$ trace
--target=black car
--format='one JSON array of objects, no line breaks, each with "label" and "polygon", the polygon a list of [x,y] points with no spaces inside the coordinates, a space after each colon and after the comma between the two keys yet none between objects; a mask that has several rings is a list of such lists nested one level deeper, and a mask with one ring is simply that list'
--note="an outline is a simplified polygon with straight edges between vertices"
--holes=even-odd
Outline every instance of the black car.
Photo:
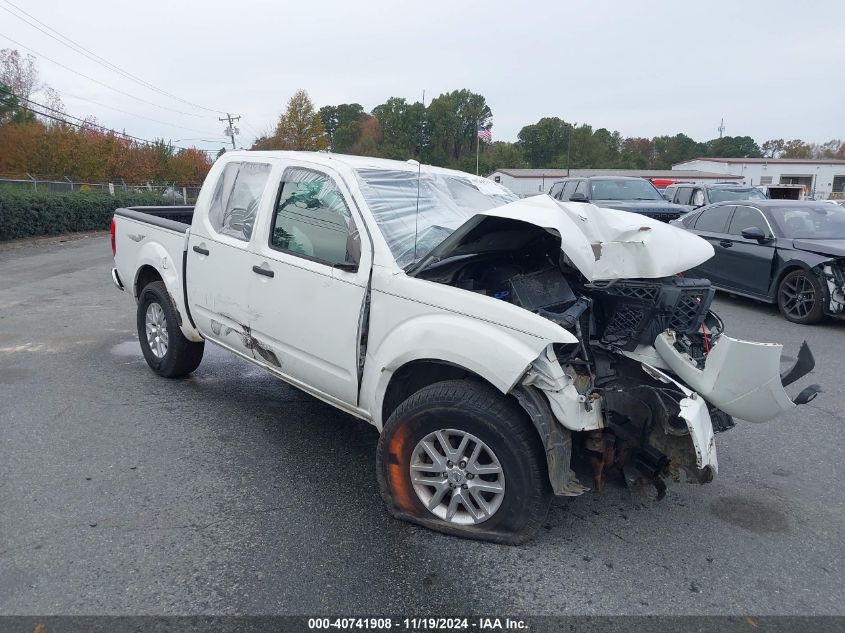
[{"label": "black car", "polygon": [[713,183],[709,184],[677,183],[666,187],[662,195],[667,201],[681,205],[690,210],[720,202],[753,200],[754,201],[767,199],[766,195],[758,189],[750,186],[732,183]]},{"label": "black car", "polygon": [[614,176],[601,176],[603,177],[569,178],[553,184],[548,194],[561,201],[582,202],[589,202],[597,206],[638,213],[661,221],[668,222],[677,218],[688,210],[686,207],[669,203],[661,195],[651,182],[643,178]]},{"label": "black car", "polygon": [[739,204],[732,202],[717,203],[697,210],[672,223],[696,234],[710,242],[715,251],[715,256],[689,272],[690,275],[705,277],[718,289],[777,304],[785,318],[795,323],[808,324],[817,322],[825,315],[840,317],[845,316],[845,208],[812,201],[750,200]]}]

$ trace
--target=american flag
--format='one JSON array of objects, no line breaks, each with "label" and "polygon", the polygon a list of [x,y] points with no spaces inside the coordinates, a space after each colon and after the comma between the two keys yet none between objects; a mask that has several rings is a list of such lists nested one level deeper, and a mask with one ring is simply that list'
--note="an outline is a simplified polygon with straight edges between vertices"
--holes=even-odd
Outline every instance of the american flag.
[{"label": "american flag", "polygon": [[477,133],[479,139],[485,142],[490,143],[492,142],[492,133],[490,129],[483,127],[479,127]]}]

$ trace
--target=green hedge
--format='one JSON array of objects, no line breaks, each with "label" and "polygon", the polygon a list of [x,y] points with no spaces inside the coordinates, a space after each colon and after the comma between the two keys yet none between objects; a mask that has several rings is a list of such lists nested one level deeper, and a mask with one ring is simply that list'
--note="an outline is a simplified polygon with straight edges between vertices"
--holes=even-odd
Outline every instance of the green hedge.
[{"label": "green hedge", "polygon": [[107,193],[93,192],[49,193],[14,190],[0,187],[0,241],[33,236],[59,234],[72,232],[108,229],[113,212],[116,208],[130,206],[167,204],[160,195],[152,193],[122,193],[112,196]]}]

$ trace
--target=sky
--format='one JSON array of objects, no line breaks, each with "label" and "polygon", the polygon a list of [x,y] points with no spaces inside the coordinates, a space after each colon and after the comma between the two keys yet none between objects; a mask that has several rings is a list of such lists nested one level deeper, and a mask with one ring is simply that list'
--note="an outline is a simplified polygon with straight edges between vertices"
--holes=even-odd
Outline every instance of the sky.
[{"label": "sky", "polygon": [[[129,2],[117,0],[0,0],[0,47],[35,51],[42,80],[60,92],[70,116],[94,115],[101,125],[143,138],[165,138],[177,145],[217,148],[223,145],[222,112],[240,115],[238,145],[248,147],[256,136],[273,127],[290,96],[302,87],[317,105],[358,102],[368,111],[393,95],[415,101],[464,87],[482,94],[493,111],[493,140],[515,141],[520,128],[548,115],[618,131],[625,137],[684,133],[699,141],[716,137],[723,118],[725,135],[749,135],[761,142],[772,137],[819,142],[845,137],[845,1],[836,0],[802,3],[777,0],[692,2],[570,0],[522,2],[491,0],[484,2],[427,0],[423,2],[383,1],[194,0]],[[181,100],[170,98],[90,60],[13,16],[15,6],[98,56]]]}]

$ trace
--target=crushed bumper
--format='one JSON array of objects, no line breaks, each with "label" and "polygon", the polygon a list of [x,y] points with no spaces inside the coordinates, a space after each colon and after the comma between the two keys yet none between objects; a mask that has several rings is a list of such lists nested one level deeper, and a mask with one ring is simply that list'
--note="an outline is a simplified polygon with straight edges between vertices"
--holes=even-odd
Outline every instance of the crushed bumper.
[{"label": "crushed bumper", "polygon": [[675,333],[669,330],[659,334],[654,343],[654,347],[673,373],[708,402],[731,416],[752,422],[766,422],[813,398],[821,389],[816,385],[806,388],[813,392],[808,397],[804,392],[794,402],[784,389],[784,385],[793,382],[812,370],[814,363],[805,342],[797,364],[781,376],[780,365],[782,345],[744,341],[726,336],[720,336],[709,352],[702,369],[687,355],[675,348]]}]

